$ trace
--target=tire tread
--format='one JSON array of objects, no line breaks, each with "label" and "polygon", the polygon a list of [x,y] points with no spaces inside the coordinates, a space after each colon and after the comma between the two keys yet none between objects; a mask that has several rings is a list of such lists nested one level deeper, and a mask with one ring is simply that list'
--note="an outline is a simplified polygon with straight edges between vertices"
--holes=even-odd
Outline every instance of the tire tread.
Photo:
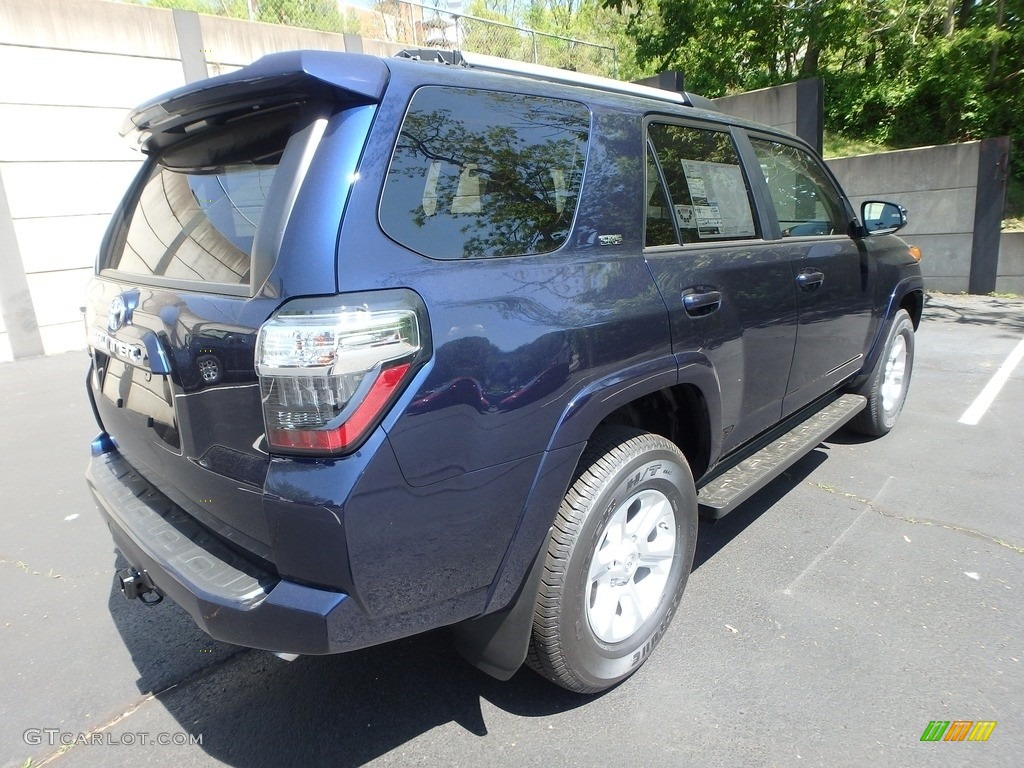
[{"label": "tire tread", "polygon": [[602,478],[606,478],[619,466],[638,455],[654,450],[667,450],[678,455],[679,460],[685,465],[685,459],[677,447],[665,438],[632,427],[616,425],[603,428],[598,432],[582,454],[574,479],[560,506],[551,529],[541,583],[535,606],[533,631],[525,663],[536,672],[563,687],[579,693],[596,693],[604,688],[581,681],[569,667],[559,635],[559,596],[565,580],[567,565],[580,530],[590,510],[590,505],[603,488]]}]

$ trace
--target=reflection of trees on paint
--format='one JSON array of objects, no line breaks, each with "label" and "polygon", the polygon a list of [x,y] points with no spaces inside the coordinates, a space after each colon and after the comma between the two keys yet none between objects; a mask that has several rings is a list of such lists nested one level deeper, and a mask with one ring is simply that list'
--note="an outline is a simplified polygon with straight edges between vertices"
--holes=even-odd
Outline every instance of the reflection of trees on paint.
[{"label": "reflection of trees on paint", "polygon": [[469,258],[542,253],[556,249],[565,241],[576,210],[585,160],[590,117],[587,109],[580,104],[509,94],[426,87],[418,92],[403,125],[384,194],[381,217],[387,232],[407,246],[431,256],[443,258]]}]

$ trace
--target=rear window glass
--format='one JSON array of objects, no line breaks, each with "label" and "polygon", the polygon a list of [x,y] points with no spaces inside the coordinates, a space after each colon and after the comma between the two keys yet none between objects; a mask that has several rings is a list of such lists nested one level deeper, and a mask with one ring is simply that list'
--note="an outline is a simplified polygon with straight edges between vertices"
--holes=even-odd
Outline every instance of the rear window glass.
[{"label": "rear window glass", "polygon": [[111,267],[126,273],[230,284],[248,284],[253,240],[275,170],[274,166],[247,164],[226,167],[212,173],[193,174],[159,167],[146,183],[126,234],[123,250]]},{"label": "rear window glass", "polygon": [[406,115],[385,183],[380,210],[380,225],[392,239],[426,256],[443,259],[482,258],[544,253],[557,249],[566,241],[577,207],[587,150],[590,121],[589,110],[580,103],[515,94],[434,86],[418,89]]},{"label": "rear window glass", "polygon": [[158,158],[141,189],[106,267],[133,275],[233,285],[248,285],[253,243],[282,152],[290,136],[292,115],[278,113],[215,129],[208,135],[185,140]]}]

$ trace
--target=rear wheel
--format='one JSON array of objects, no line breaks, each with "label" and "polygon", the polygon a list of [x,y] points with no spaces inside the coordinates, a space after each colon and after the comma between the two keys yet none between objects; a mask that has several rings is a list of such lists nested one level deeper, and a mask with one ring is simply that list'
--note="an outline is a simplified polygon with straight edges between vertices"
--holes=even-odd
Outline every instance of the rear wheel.
[{"label": "rear wheel", "polygon": [[527,663],[545,677],[570,690],[589,694],[606,689],[630,675],[643,663],[663,635],[679,603],[692,562],[696,543],[697,504],[691,472],[679,448],[664,438],[630,428],[616,427],[600,431],[582,457],[576,479],[563,500],[549,538],[541,585],[534,613],[534,629]]},{"label": "rear wheel", "polygon": [[872,436],[880,436],[889,432],[895,425],[905,402],[913,368],[914,354],[914,328],[908,312],[901,309],[895,315],[882,353],[871,375],[859,393],[867,396],[868,404],[847,426],[853,431]]}]

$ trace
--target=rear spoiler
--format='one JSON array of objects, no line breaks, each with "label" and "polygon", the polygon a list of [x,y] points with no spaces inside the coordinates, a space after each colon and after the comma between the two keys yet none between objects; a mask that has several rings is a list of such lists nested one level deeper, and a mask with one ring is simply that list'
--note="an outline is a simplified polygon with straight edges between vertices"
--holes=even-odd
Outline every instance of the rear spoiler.
[{"label": "rear spoiler", "polygon": [[158,152],[205,128],[257,110],[316,100],[343,100],[354,105],[375,103],[380,100],[391,74],[382,59],[366,55],[307,50],[270,54],[235,72],[199,81],[169,92],[142,104],[131,111],[122,126],[121,135],[133,145],[148,154]]}]

